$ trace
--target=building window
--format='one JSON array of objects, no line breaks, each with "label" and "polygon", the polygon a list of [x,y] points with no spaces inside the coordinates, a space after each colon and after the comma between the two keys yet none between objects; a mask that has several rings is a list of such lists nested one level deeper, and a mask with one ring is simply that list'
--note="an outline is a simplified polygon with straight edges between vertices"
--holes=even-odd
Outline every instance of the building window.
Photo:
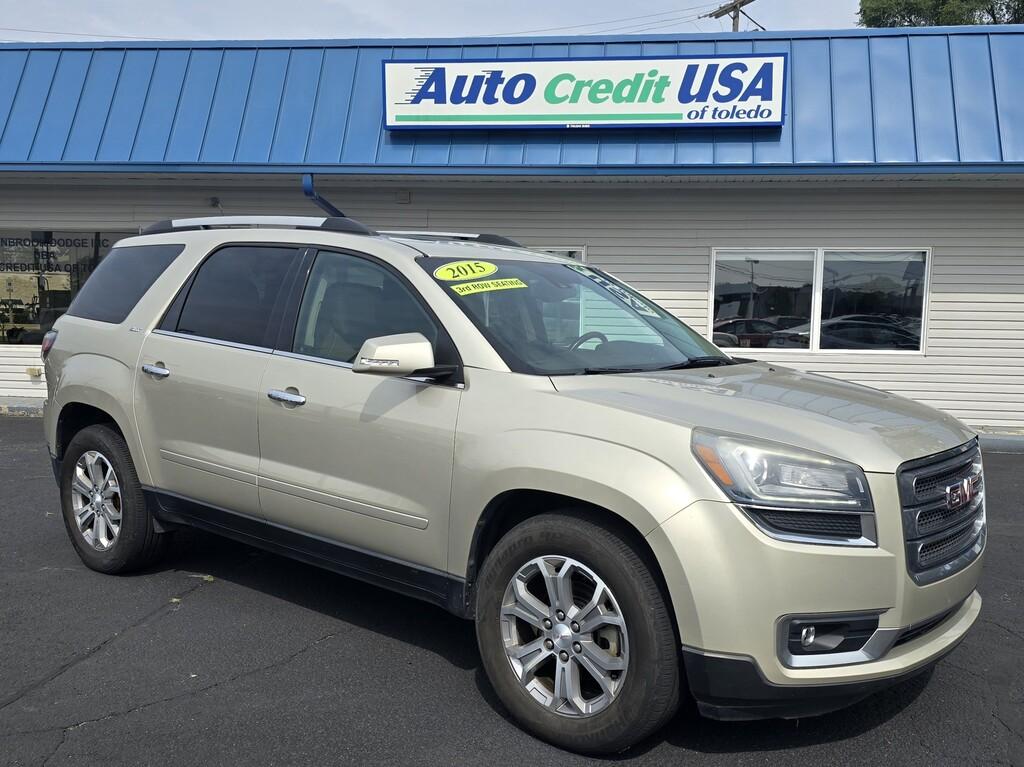
[{"label": "building window", "polygon": [[38,344],[57,318],[65,312],[78,291],[118,239],[127,236],[133,232],[84,232],[8,230],[0,232],[0,344]]},{"label": "building window", "polygon": [[924,250],[726,249],[714,251],[713,340],[720,347],[846,351],[919,351],[923,349],[923,321],[928,255]]}]

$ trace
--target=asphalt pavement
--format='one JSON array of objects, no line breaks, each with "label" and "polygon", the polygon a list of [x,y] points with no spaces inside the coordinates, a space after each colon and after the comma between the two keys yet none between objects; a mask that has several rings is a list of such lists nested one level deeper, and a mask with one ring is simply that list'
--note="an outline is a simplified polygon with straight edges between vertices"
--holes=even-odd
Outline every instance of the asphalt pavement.
[{"label": "asphalt pavement", "polygon": [[[0,765],[335,764],[372,765],[578,765],[592,762],[534,740],[509,721],[483,676],[472,626],[432,606],[239,544],[197,534],[154,570],[127,577],[102,576],[83,567],[67,541],[38,418],[1,418],[0,423]],[[832,715],[795,721],[719,723],[701,719],[687,707],[657,736],[612,760],[634,765],[930,765],[1024,764],[1024,455],[985,453],[990,530],[988,558],[980,589],[985,601],[981,618],[964,642],[927,677],[915,679]]]}]

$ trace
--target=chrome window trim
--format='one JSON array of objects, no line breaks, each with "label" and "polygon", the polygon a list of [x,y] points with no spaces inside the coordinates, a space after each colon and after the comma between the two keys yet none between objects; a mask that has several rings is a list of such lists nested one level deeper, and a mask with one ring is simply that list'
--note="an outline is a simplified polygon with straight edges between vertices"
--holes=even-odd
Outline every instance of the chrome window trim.
[{"label": "chrome window trim", "polygon": [[273,350],[268,347],[249,345],[230,341],[174,331],[165,330],[157,328],[150,332],[154,335],[160,335],[188,340],[220,346],[261,353],[271,353]]},{"label": "chrome window trim", "polygon": [[[848,511],[742,505],[737,504],[746,517],[763,533],[776,540],[792,543],[831,546],[838,546],[864,548],[873,548],[878,546],[878,539],[875,515],[874,511]],[[850,538],[838,536],[799,534],[776,530],[759,518],[758,511],[780,511],[785,512],[860,516],[862,535],[858,538]]]},{"label": "chrome window trim", "polygon": [[[326,365],[339,368],[352,370],[355,366],[351,363],[281,350],[274,350],[270,353],[275,356]],[[379,376],[383,378],[390,378],[409,381],[415,383],[433,386],[442,386],[446,388],[464,389],[466,384],[449,384],[420,377],[406,376]]]},{"label": "chrome window trim", "polygon": [[303,354],[282,350],[273,350],[271,355],[292,359],[307,361],[345,369],[353,369],[353,363],[335,360],[329,358]]}]

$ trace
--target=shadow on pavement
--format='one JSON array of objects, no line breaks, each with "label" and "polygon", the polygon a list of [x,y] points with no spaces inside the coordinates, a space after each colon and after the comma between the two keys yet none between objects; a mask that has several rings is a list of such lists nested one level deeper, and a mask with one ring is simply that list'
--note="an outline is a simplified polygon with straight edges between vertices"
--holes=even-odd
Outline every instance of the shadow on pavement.
[{"label": "shadow on pavement", "polygon": [[185,541],[173,547],[162,563],[148,572],[175,570],[207,574],[217,579],[257,591],[329,617],[415,646],[438,655],[459,669],[470,670],[480,665],[473,625],[427,603],[313,566],[200,531],[185,531]]},{"label": "shadow on pavement", "polygon": [[[188,541],[171,552],[159,568],[202,573],[253,590],[434,653],[461,670],[475,670],[474,680],[484,702],[504,719],[513,722],[490,685],[480,663],[473,625],[429,604],[346,577],[235,542],[196,531],[188,533]],[[865,733],[891,719],[918,697],[928,684],[931,670],[906,682],[872,696],[844,710],[818,717],[795,720],[771,720],[748,722],[718,722],[700,717],[691,700],[685,700],[674,720],[648,740],[608,761],[629,761],[664,743],[700,753],[719,754],[772,751],[845,740]]]}]

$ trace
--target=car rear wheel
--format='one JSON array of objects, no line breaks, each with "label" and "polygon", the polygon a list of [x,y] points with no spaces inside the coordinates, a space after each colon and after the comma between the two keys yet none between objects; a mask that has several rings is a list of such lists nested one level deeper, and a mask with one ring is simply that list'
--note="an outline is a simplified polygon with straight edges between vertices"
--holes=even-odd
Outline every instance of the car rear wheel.
[{"label": "car rear wheel", "polygon": [[80,558],[89,568],[106,573],[121,573],[145,567],[157,561],[163,549],[165,536],[156,532],[126,443],[117,431],[105,425],[92,425],[74,435],[61,461],[60,482],[63,519],[69,536]]},{"label": "car rear wheel", "polygon": [[484,668],[499,697],[518,722],[545,741],[583,753],[612,753],[624,750],[654,732],[670,718],[678,706],[679,672],[677,643],[669,611],[659,587],[638,547],[619,531],[581,511],[570,510],[533,517],[506,533],[485,561],[477,590],[476,628]]}]

